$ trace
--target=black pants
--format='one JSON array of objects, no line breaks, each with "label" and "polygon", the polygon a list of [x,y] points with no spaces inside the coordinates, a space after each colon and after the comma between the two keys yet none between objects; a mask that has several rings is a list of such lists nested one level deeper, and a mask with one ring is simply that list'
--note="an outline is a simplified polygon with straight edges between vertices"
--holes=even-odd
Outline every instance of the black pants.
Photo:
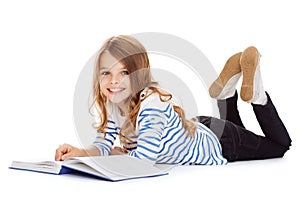
[{"label": "black pants", "polygon": [[252,104],[255,115],[265,136],[256,135],[256,134],[246,129],[245,128],[242,122],[238,111],[237,104],[238,96],[236,92],[234,96],[225,100],[218,100],[218,105],[220,113],[220,119],[206,116],[201,116],[197,117],[198,121],[199,121],[208,127],[216,134],[220,141],[223,155],[229,162],[247,160],[265,159],[283,157],[284,153],[288,150],[291,145],[291,139],[272,102],[268,93],[267,92],[268,102],[265,106]]}]

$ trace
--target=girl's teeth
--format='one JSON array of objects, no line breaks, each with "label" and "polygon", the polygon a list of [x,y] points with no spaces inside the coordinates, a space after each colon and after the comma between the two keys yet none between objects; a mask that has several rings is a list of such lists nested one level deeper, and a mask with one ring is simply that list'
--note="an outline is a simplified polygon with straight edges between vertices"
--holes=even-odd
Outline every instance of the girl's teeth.
[{"label": "girl's teeth", "polygon": [[118,92],[122,90],[123,89],[118,88],[120,89],[108,89],[113,92]]}]

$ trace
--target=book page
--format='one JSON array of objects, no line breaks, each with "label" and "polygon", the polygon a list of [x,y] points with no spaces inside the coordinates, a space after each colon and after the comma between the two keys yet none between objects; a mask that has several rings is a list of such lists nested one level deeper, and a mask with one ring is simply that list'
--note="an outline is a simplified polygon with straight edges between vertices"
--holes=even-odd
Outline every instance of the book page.
[{"label": "book page", "polygon": [[46,161],[35,162],[33,161],[13,161],[10,167],[10,168],[17,169],[35,171],[47,173],[50,173],[59,174],[59,173],[61,169],[62,162]]},{"label": "book page", "polygon": [[85,173],[89,174],[102,178],[112,180],[121,180],[125,177],[117,174],[112,174],[111,172],[107,171],[104,169],[99,170],[99,166],[94,164],[92,162],[90,157],[86,158],[85,157],[81,157],[79,158],[70,158],[64,162],[63,166],[66,167]]},{"label": "book page", "polygon": [[[143,177],[158,175],[165,174],[166,172],[160,169],[145,161],[132,157],[125,155],[116,155],[112,156],[107,156],[85,157],[80,157],[74,158],[86,164],[106,176],[113,179],[117,178],[118,180],[122,178],[126,178]],[[66,160],[66,166],[71,167],[73,162],[70,160],[67,162]]]}]

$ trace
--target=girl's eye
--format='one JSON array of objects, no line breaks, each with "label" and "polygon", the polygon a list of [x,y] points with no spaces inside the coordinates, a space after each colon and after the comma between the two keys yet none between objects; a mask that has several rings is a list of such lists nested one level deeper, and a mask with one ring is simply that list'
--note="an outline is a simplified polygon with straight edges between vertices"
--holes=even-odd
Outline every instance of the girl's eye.
[{"label": "girl's eye", "polygon": [[100,73],[102,74],[100,75],[107,75],[111,72],[106,71],[104,71]]},{"label": "girl's eye", "polygon": [[129,72],[127,71],[122,71],[122,73],[121,71],[122,75],[129,75]]}]

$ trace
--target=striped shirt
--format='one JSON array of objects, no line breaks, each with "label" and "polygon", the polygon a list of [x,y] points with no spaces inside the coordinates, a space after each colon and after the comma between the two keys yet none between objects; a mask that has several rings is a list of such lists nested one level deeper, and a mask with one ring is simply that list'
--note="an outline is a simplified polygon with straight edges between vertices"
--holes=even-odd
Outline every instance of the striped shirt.
[{"label": "striped shirt", "polygon": [[[162,102],[157,93],[153,93],[144,100],[142,101],[137,119],[136,128],[136,136],[131,138],[132,142],[129,151],[129,155],[135,157],[154,163],[176,164],[185,165],[197,164],[206,165],[218,165],[227,164],[227,160],[222,155],[221,146],[217,137],[211,130],[201,123],[196,123],[197,128],[195,137],[187,136],[187,132],[184,128],[181,120],[170,102]],[[108,155],[115,142],[119,138],[120,128],[126,118],[120,116],[119,110],[115,107],[110,106],[110,113],[105,136],[100,132],[93,144],[97,147],[102,155]]]}]

